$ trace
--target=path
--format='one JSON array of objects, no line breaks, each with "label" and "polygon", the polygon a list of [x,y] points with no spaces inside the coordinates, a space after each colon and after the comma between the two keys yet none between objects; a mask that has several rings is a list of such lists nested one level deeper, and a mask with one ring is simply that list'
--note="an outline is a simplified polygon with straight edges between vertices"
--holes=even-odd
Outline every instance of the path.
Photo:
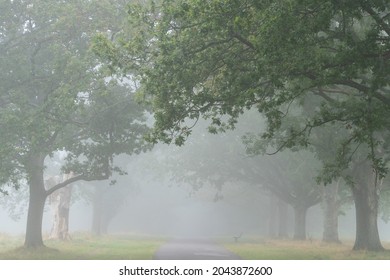
[{"label": "path", "polygon": [[154,259],[159,260],[229,260],[236,260],[241,258],[239,256],[229,251],[213,242],[208,239],[200,238],[193,239],[183,238],[178,238],[172,240],[165,244],[160,247],[154,255]]}]

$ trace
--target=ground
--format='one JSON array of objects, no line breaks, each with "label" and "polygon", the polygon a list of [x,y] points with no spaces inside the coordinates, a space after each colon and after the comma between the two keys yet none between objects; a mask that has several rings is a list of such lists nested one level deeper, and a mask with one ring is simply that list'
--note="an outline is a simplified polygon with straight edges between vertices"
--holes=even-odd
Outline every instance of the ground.
[{"label": "ground", "polygon": [[[90,259],[113,260],[118,259],[139,260],[162,259],[244,259],[294,260],[331,259],[336,260],[383,259],[390,260],[390,250],[382,252],[352,251],[353,240],[343,240],[343,244],[325,244],[319,240],[303,241],[281,240],[271,240],[254,236],[241,238],[236,243],[231,237],[210,239],[201,238],[181,239],[157,236],[144,236],[129,234],[98,237],[85,233],[72,234],[72,241],[61,241],[49,240],[45,241],[46,248],[36,251],[21,249],[23,242],[23,238],[0,234],[0,259],[66,259],[75,260]],[[390,249],[389,243],[384,243],[385,248]]]}]

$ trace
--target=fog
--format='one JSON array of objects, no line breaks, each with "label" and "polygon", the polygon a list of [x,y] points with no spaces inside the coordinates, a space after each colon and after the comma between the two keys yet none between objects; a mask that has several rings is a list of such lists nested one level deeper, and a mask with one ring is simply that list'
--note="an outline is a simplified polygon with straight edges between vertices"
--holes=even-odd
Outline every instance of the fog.
[{"label": "fog", "polygon": [[[69,224],[70,233],[91,231],[93,218],[93,203],[92,194],[95,189],[103,190],[104,203],[100,205],[104,213],[110,213],[107,224],[107,234],[132,234],[145,236],[184,237],[210,237],[259,236],[267,238],[270,232],[270,219],[274,217],[269,195],[266,187],[267,181],[246,180],[250,177],[245,165],[247,161],[253,167],[257,160],[245,155],[245,150],[241,140],[244,130],[239,130],[222,134],[212,135],[207,133],[204,125],[200,125],[184,147],[169,146],[160,144],[155,146],[151,151],[128,157],[117,157],[116,162],[128,175],[115,175],[115,185],[109,181],[89,182],[78,182],[73,185]],[[0,232],[15,235],[23,235],[25,230],[27,201],[27,186],[17,191],[10,190],[10,195],[1,197]],[[306,235],[308,239],[321,239],[323,232],[323,205],[317,204],[308,209],[306,223]],[[355,216],[353,204],[349,203],[342,208],[344,214],[339,216],[339,238],[353,240],[355,233]],[[46,177],[59,172],[59,167],[64,155],[58,154],[47,160]],[[287,208],[287,216],[285,220],[288,238],[292,238],[294,234],[294,214],[293,209],[290,204]],[[52,228],[53,214],[47,201],[44,217],[43,231],[46,237]],[[382,241],[390,240],[390,226],[380,219],[379,228]],[[268,158],[255,167],[262,170],[268,168],[272,158]],[[300,171],[299,177],[306,177],[306,169]]]}]

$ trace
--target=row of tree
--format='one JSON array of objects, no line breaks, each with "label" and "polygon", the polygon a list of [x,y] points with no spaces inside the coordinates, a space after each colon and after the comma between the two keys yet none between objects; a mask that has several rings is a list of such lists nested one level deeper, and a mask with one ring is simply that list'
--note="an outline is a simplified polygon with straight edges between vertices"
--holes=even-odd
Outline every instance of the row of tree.
[{"label": "row of tree", "polygon": [[318,178],[322,183],[328,184],[341,178],[350,185],[356,210],[356,237],[354,249],[382,250],[377,224],[379,199],[382,188],[380,182],[387,175],[389,154],[390,72],[390,5],[388,1],[372,0],[321,1],[317,0],[259,1],[218,0],[212,1],[184,0],[179,1],[164,0],[131,6],[129,25],[138,30],[136,34],[124,34],[123,39],[111,42],[103,35],[95,40],[97,52],[119,73],[137,73],[141,85],[140,92],[152,106],[156,121],[148,139],[183,145],[199,117],[210,120],[210,132],[216,132],[235,127],[238,118],[246,109],[255,108],[266,118],[267,125],[262,132],[254,131],[246,141],[251,154],[268,153],[272,154],[285,149],[313,149],[323,166]]},{"label": "row of tree", "polygon": [[[315,0],[265,1],[247,0],[167,0],[133,3],[128,7],[121,1],[32,1],[1,0],[0,23],[0,183],[2,191],[28,182],[29,190],[29,206],[25,247],[42,247],[42,215],[46,198],[55,191],[75,181],[108,179],[117,169],[114,164],[115,155],[136,153],[149,148],[143,141],[145,133],[150,143],[161,141],[183,145],[200,117],[209,120],[209,131],[215,133],[235,128],[239,117],[248,109],[257,109],[267,121],[262,131],[252,128],[244,139],[249,155],[274,154],[286,149],[309,150],[321,163],[321,171],[317,174],[318,184],[336,184],[342,179],[350,186],[356,210],[356,238],[354,249],[382,250],[377,224],[381,182],[387,173],[389,153],[390,59],[390,7],[388,1],[368,0],[323,1]],[[295,206],[297,221],[301,220],[307,208],[319,201],[316,188],[302,192],[310,202],[301,203],[294,195],[280,191],[279,186],[299,192],[300,182],[279,175],[296,171],[282,157],[265,160],[273,169],[256,170],[256,160],[245,170],[235,166],[235,174],[262,185]],[[48,189],[44,185],[45,160],[57,151],[67,151],[67,158],[61,170],[66,173],[73,172],[75,176]],[[148,133],[145,109],[134,101],[134,91],[139,100],[152,109],[155,120],[153,129]],[[223,174],[212,175],[217,185],[228,178]],[[293,162],[302,160],[293,152]],[[272,173],[278,174],[273,181]]]},{"label": "row of tree", "polygon": [[[158,165],[165,166],[164,173],[176,184],[187,184],[191,185],[195,193],[202,188],[213,188],[215,192],[214,201],[216,202],[232,195],[229,186],[234,185],[238,189],[242,189],[242,193],[237,195],[261,196],[264,204],[264,197],[268,197],[270,206],[265,207],[268,214],[269,228],[269,236],[285,238],[289,235],[287,229],[288,204],[294,211],[294,231],[293,238],[300,240],[306,239],[306,214],[310,208],[321,203],[324,214],[324,227],[323,240],[327,242],[339,242],[338,229],[338,219],[344,208],[349,207],[352,197],[344,182],[340,179],[326,187],[315,180],[321,165],[313,152],[303,150],[294,152],[286,151],[270,156],[248,155],[242,140],[242,135],[251,128],[262,126],[261,118],[255,112],[247,112],[239,121],[236,130],[222,135],[209,135],[201,132],[205,129],[204,123],[198,127],[194,135],[187,141],[185,146],[164,153],[171,155],[161,159]],[[262,213],[253,213],[253,217],[260,217]],[[236,197],[237,201],[243,198]]]}]

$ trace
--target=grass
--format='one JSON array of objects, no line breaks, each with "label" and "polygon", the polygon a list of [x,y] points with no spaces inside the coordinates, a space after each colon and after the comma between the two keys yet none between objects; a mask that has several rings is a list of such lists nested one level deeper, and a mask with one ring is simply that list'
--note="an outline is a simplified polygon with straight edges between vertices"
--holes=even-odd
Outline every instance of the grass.
[{"label": "grass", "polygon": [[[344,241],[340,244],[332,244],[324,243],[318,240],[306,241],[280,240],[267,240],[257,237],[243,237],[236,243],[226,240],[221,240],[224,247],[240,256],[242,259],[255,260],[260,260],[264,259],[269,260],[380,260],[390,260],[390,250],[386,250],[382,252],[360,251],[352,251],[353,241]],[[390,244],[383,243],[385,248],[390,248]]]},{"label": "grass", "polygon": [[[0,259],[22,259],[31,260],[35,259],[48,260],[54,259],[61,260],[119,260],[123,259],[130,260],[145,260],[152,259],[155,251],[167,240],[165,238],[161,238],[132,235],[112,235],[99,237],[84,233],[72,234],[72,240],[68,241],[46,240],[44,244],[48,247],[36,250],[29,250],[22,247],[23,243],[23,238],[0,234]],[[273,260],[373,260],[381,259],[390,260],[390,250],[382,252],[356,251],[352,251],[353,241],[345,241],[341,244],[325,244],[318,240],[308,241],[276,240],[268,240],[254,236],[243,236],[236,244],[230,239],[226,238],[222,238],[217,241],[225,247],[240,256],[243,259],[262,260],[260,259]],[[383,243],[385,248],[390,248],[390,243]]]},{"label": "grass", "polygon": [[53,259],[62,260],[118,260],[122,259],[131,260],[145,260],[152,259],[154,252],[166,241],[162,238],[144,237],[132,235],[118,235],[97,237],[92,235],[79,233],[73,236],[71,241],[45,240],[46,248],[37,249],[27,249],[22,247],[23,243],[23,238],[19,237],[13,237],[5,235],[0,235],[0,259],[6,259],[10,260],[19,259],[25,259],[30,260],[34,259],[49,260]]}]

